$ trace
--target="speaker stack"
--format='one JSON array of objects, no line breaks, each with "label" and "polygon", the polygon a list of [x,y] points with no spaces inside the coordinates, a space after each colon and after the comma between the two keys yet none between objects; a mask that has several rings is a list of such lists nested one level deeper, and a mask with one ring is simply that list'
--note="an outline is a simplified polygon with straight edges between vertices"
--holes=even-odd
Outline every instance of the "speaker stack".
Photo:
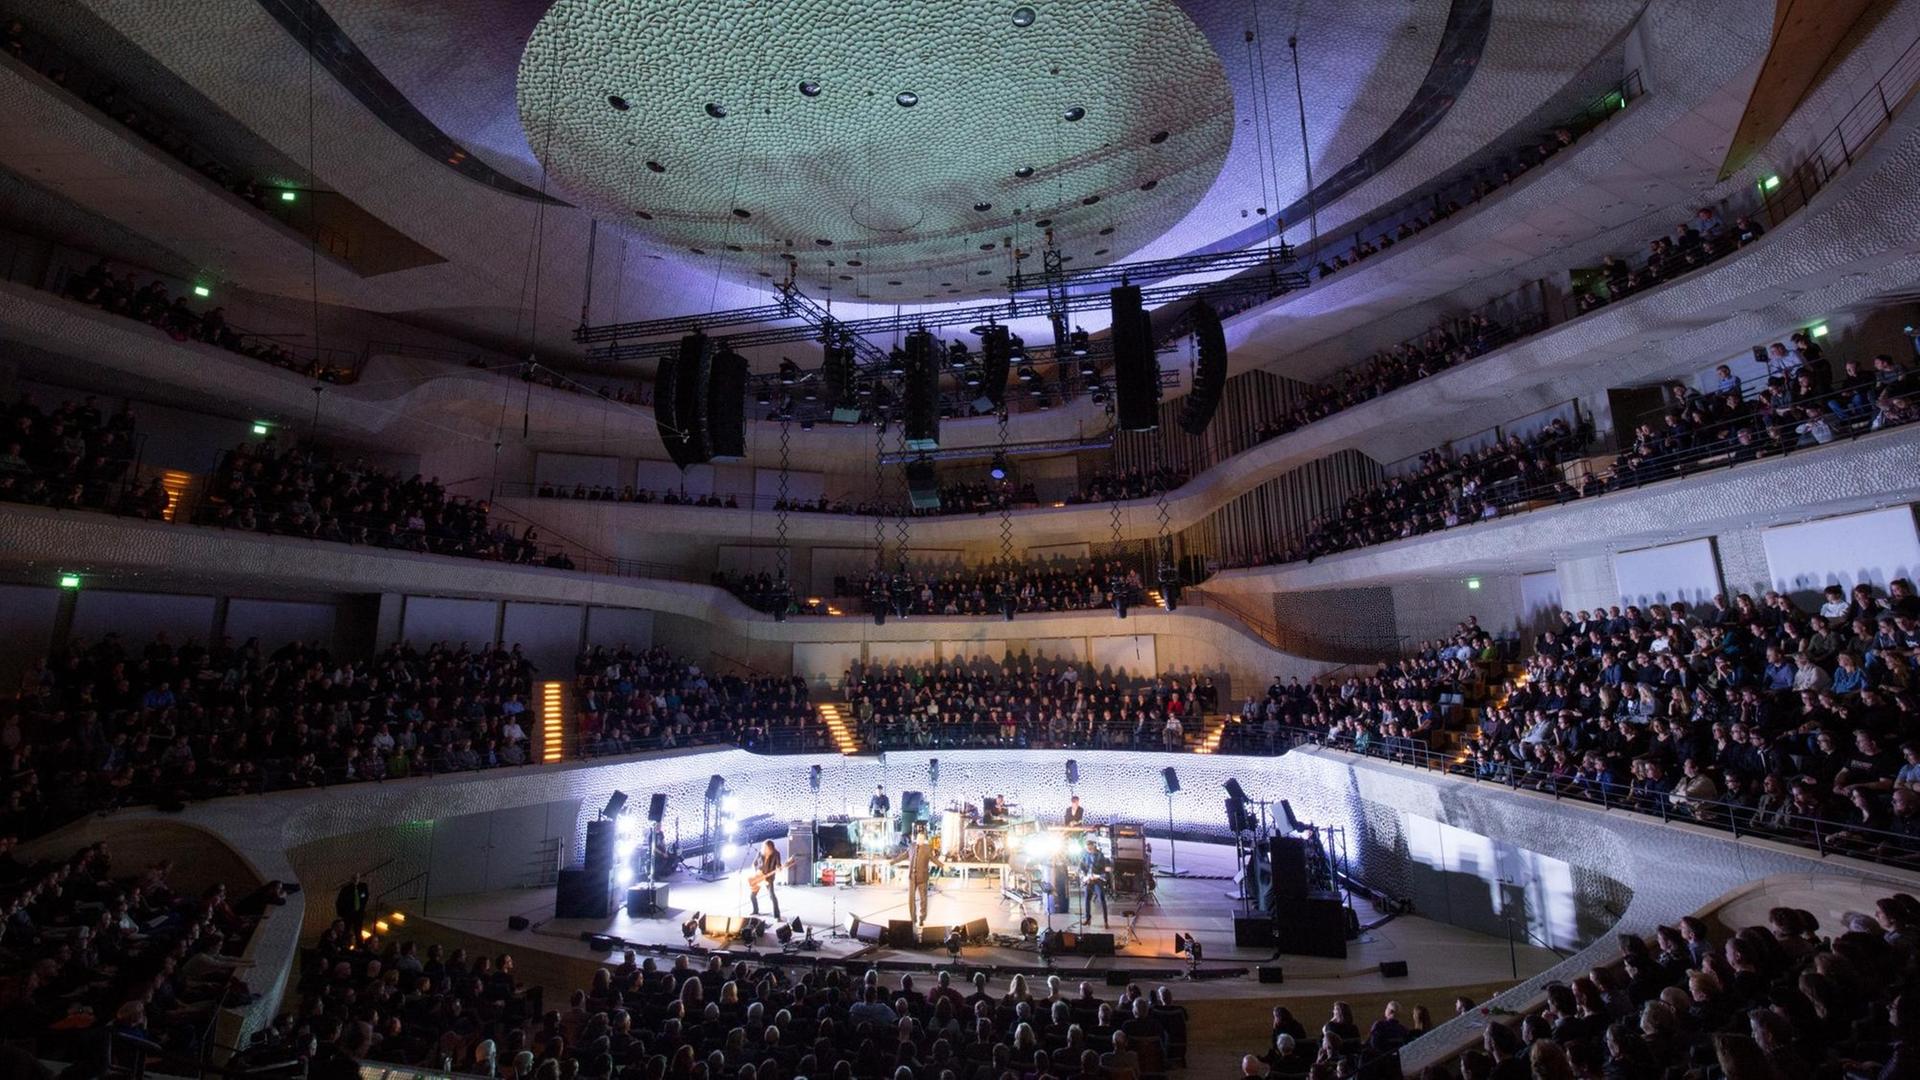
[{"label": "speaker stack", "polygon": [[980,344],[981,370],[980,396],[973,403],[976,412],[984,413],[996,410],[1004,404],[1008,379],[1011,372],[1012,338],[1007,327],[995,323],[982,328]]},{"label": "speaker stack", "polygon": [[1194,333],[1197,355],[1192,387],[1182,407],[1180,425],[1184,432],[1193,436],[1202,436],[1222,401],[1227,373],[1227,352],[1222,321],[1216,311],[1202,299],[1193,309]]},{"label": "speaker stack", "polygon": [[908,334],[905,343],[905,370],[903,386],[904,426],[905,449],[915,451],[929,451],[939,448],[939,381],[941,374],[941,350],[930,331],[917,330]]},{"label": "speaker stack", "polygon": [[1139,432],[1156,430],[1158,423],[1160,397],[1159,372],[1149,317],[1143,308],[1140,288],[1133,286],[1118,286],[1110,292],[1112,320],[1111,337],[1114,360],[1114,387],[1118,425],[1122,430]]},{"label": "speaker stack", "polygon": [[682,469],[716,458],[744,458],[744,415],[749,363],[728,347],[716,353],[713,341],[701,333],[684,336],[677,351],[661,360],[655,376],[654,408],[658,433],[672,461]]},{"label": "speaker stack", "polygon": [[729,347],[724,347],[713,358],[708,382],[707,423],[712,459],[738,460],[745,458],[745,401],[748,379],[748,361]]}]

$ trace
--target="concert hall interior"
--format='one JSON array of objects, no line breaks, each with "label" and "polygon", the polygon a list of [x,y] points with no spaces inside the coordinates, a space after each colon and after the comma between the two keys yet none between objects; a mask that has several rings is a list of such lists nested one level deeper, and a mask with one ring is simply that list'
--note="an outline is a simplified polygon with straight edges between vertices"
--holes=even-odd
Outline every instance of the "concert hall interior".
[{"label": "concert hall interior", "polygon": [[10,1075],[88,1080],[1161,1080],[1181,1076],[1618,1080],[1920,1077],[1920,391],[1920,0],[23,0],[0,9],[0,1045]]}]

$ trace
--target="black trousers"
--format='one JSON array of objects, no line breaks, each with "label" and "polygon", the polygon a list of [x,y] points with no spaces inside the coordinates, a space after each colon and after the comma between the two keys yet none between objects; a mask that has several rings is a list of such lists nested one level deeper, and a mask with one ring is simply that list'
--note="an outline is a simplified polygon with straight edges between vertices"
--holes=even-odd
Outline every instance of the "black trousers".
[{"label": "black trousers", "polygon": [[[777,920],[781,918],[781,914],[774,879],[770,877],[762,885],[770,898],[773,917]],[[759,889],[751,890],[752,912],[756,915],[760,914],[759,899]]]}]

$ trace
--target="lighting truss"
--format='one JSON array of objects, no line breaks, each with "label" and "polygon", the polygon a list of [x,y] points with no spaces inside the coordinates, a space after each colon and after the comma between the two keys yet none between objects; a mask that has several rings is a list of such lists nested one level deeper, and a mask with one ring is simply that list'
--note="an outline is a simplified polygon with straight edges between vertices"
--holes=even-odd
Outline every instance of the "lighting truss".
[{"label": "lighting truss", "polygon": [[1282,243],[1271,249],[1181,256],[1167,259],[1117,263],[1076,271],[1060,271],[1056,276],[1043,271],[1037,274],[1016,273],[1007,279],[1008,290],[1014,294],[1047,288],[1050,279],[1067,288],[1119,285],[1137,281],[1158,281],[1200,273],[1235,272],[1264,268],[1277,275],[1291,273],[1286,268],[1294,262],[1294,252],[1290,245]]}]

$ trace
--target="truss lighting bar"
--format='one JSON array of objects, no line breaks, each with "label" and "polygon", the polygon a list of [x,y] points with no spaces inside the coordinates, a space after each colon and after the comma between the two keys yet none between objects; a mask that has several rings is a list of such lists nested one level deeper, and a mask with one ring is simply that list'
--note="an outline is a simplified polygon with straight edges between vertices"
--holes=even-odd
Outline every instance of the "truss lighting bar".
[{"label": "truss lighting bar", "polygon": [[[842,322],[836,325],[857,335],[888,336],[917,329],[1049,317],[1044,295],[961,308],[892,315]],[[1143,304],[1152,307],[1200,296],[1215,297],[1270,290],[1277,295],[1307,286],[1306,275],[1288,270],[1270,277],[1259,275],[1204,284],[1183,284],[1143,288]],[[767,328],[725,336],[727,343],[737,350],[816,339],[820,331],[805,324]],[[621,343],[588,350],[589,359],[610,362],[660,358],[677,350],[677,341]],[[1104,310],[1110,301],[1104,292],[1092,292],[1065,296],[1064,305],[1068,312]]]},{"label": "truss lighting bar", "polygon": [[[1243,270],[1268,267],[1277,271],[1294,262],[1294,252],[1290,245],[1282,244],[1270,251],[1263,249],[1216,254],[1190,255],[1160,260],[1111,264],[1082,271],[1071,271],[1058,275],[1057,282],[1069,288],[1099,284],[1112,285],[1130,281],[1158,281],[1190,274]],[[1008,288],[1016,293],[1047,288],[1048,276],[1044,273],[1017,273],[1007,279]]]},{"label": "truss lighting bar", "polygon": [[653,320],[577,327],[573,340],[582,344],[627,339],[663,337],[670,336],[677,339],[686,335],[722,327],[767,322],[789,317],[793,314],[783,303]]},{"label": "truss lighting bar", "polygon": [[[1106,449],[1113,445],[1113,433],[1111,428],[1100,435],[1081,438],[1007,444],[1003,449],[1007,457],[1049,455]],[[994,443],[979,446],[948,448],[920,453],[890,451],[879,456],[882,465],[895,465],[923,459],[937,462],[988,459],[1002,452],[1003,448]]]}]

